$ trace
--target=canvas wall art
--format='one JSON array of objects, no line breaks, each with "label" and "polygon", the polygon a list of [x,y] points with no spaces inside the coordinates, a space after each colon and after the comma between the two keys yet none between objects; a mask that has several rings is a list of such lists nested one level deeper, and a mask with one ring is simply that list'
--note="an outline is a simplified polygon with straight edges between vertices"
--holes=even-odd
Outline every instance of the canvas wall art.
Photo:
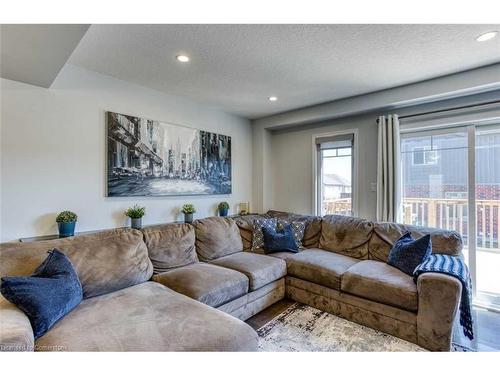
[{"label": "canvas wall art", "polygon": [[106,112],[107,132],[107,196],[112,197],[187,195],[230,194],[232,189],[231,168],[231,137],[214,133],[148,119],[111,112]]}]

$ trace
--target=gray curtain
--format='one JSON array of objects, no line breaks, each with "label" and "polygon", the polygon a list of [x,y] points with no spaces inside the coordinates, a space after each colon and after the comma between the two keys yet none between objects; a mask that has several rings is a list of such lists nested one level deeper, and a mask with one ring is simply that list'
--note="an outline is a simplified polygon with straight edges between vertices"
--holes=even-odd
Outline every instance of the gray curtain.
[{"label": "gray curtain", "polygon": [[380,116],[378,122],[378,153],[377,176],[377,221],[383,221],[400,222],[401,216],[401,180],[400,157],[400,142],[399,121],[397,115],[389,115],[385,116]]}]

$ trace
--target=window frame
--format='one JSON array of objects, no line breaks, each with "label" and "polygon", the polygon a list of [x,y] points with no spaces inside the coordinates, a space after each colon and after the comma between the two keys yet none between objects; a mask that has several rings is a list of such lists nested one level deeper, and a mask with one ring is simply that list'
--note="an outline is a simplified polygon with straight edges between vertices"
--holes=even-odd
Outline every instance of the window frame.
[{"label": "window frame", "polygon": [[312,208],[311,213],[316,216],[321,216],[321,195],[319,191],[321,184],[320,186],[321,170],[320,172],[321,164],[319,161],[321,154],[318,150],[316,144],[316,139],[318,138],[339,136],[353,134],[353,144],[351,156],[352,158],[352,165],[351,194],[352,216],[359,216],[359,184],[358,171],[359,149],[358,145],[359,139],[359,132],[357,128],[332,132],[320,133],[316,133],[312,135]]},{"label": "window frame", "polygon": [[[428,157],[429,153],[434,153],[435,156],[437,152],[430,147],[428,146],[414,146],[411,151],[412,155],[412,165],[415,166],[420,166],[437,165],[437,157],[431,158],[431,161],[428,160]],[[415,163],[415,153],[418,152],[422,152],[423,163]]]}]

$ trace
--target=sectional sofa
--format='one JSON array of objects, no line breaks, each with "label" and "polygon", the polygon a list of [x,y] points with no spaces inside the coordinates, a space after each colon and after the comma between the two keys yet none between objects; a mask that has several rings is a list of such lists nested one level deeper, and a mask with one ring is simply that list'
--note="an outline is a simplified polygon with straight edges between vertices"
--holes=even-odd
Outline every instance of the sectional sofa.
[{"label": "sectional sofa", "polygon": [[[460,300],[461,284],[454,278],[438,274],[424,274],[414,283],[411,277],[385,263],[392,243],[407,230],[418,236],[431,232],[434,252],[460,256],[462,244],[460,236],[454,232],[388,223],[376,223],[366,220],[336,215],[323,217],[305,216],[270,210],[266,215],[252,215],[233,218],[204,218],[191,224],[166,224],[146,228],[141,231],[126,229],[109,230],[86,236],[28,243],[5,243],[0,246],[0,275],[29,275],[46,256],[46,251],[56,247],[68,255],[77,270],[84,292],[84,301],[35,342],[28,318],[18,309],[0,296],[0,350],[139,351],[255,351],[258,346],[258,335],[243,321],[276,302],[286,297],[413,342],[431,350],[449,350],[453,320]],[[286,252],[264,255],[262,249],[251,249],[252,224],[256,217],[278,217],[286,220],[306,222],[302,251],[296,254]]]}]

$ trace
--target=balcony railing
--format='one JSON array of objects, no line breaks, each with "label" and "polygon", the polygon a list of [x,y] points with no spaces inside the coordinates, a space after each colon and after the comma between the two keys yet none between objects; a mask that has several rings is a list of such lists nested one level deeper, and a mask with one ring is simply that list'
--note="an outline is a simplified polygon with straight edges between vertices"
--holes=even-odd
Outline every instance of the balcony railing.
[{"label": "balcony railing", "polygon": [[351,215],[352,205],[351,198],[340,198],[342,199],[324,200],[323,204],[324,215],[336,214],[343,215]]},{"label": "balcony railing", "polygon": [[[465,247],[468,243],[468,201],[464,199],[408,198],[403,199],[403,222],[412,225],[432,227],[436,227],[444,229],[457,231],[463,237]],[[476,225],[477,231],[476,233],[477,245],[481,250],[492,249],[499,250],[500,246],[499,233],[500,235],[500,200],[476,200],[476,212],[477,220]],[[324,200],[323,203],[324,214],[334,214],[351,215],[351,198]]]},{"label": "balcony railing", "polygon": [[[468,211],[468,201],[465,199],[446,199],[424,198],[405,198],[403,201],[403,221],[408,224],[432,227],[437,227],[449,230],[454,230],[461,234],[464,239],[466,246],[468,239],[468,222],[469,218]],[[499,249],[500,217],[500,200],[476,200],[476,229],[477,246],[486,249]]]}]

